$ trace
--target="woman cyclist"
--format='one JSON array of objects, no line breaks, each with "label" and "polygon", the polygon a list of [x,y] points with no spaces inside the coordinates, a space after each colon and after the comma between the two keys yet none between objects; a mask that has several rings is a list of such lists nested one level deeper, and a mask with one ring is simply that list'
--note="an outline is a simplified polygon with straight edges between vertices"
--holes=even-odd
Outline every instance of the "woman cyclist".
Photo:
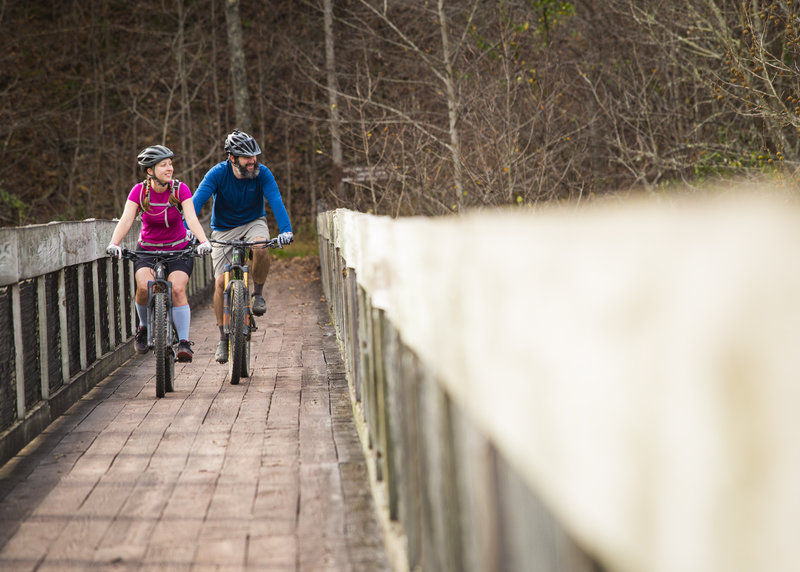
[{"label": "woman cyclist", "polygon": [[[196,249],[199,254],[211,253],[212,248],[196,215],[190,189],[182,182],[173,179],[173,152],[162,144],[145,148],[138,156],[138,163],[146,175],[144,180],[133,187],[128,196],[122,216],[116,226],[106,252],[113,257],[121,258],[123,252],[119,244],[130,229],[137,215],[141,212],[141,231],[137,250],[183,250],[189,242],[184,221],[189,229],[200,242]],[[193,354],[189,337],[191,313],[186,292],[187,284],[193,268],[193,258],[169,260],[167,266],[168,278],[172,284],[172,318],[179,337],[177,356],[178,361],[191,362]],[[146,353],[148,349],[147,315],[148,293],[148,281],[154,279],[153,260],[147,257],[135,261],[136,297],[136,307],[139,323],[135,341],[135,348],[138,353]]]}]

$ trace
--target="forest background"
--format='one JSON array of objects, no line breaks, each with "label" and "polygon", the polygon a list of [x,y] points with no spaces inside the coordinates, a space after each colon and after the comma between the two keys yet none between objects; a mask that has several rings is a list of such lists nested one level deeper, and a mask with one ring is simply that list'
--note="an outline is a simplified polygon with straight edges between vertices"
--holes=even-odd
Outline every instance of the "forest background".
[{"label": "forest background", "polygon": [[134,158],[143,147],[161,142],[176,152],[175,176],[195,188],[209,167],[224,159],[223,139],[235,126],[255,135],[263,151],[260,158],[275,174],[296,229],[309,226],[319,204],[387,215],[438,215],[487,206],[524,206],[638,192],[667,193],[712,181],[768,177],[793,188],[800,162],[800,21],[796,2],[755,0],[327,0],[0,0],[0,226],[119,216],[129,189],[142,177]]}]

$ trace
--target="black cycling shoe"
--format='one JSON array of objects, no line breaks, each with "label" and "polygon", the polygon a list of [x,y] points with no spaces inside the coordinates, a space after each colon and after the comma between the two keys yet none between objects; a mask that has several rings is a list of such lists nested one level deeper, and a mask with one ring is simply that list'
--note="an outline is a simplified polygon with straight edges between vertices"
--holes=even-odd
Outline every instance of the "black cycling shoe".
[{"label": "black cycling shoe", "polygon": [[192,362],[193,352],[190,346],[194,344],[186,340],[180,340],[177,351],[176,357],[178,362]]},{"label": "black cycling shoe", "polygon": [[222,364],[226,363],[228,360],[228,339],[221,339],[218,344],[218,346],[215,355],[215,360]]},{"label": "black cycling shoe", "polygon": [[263,296],[257,294],[253,296],[252,307],[252,313],[257,316],[263,315],[266,311],[266,303]]},{"label": "black cycling shoe", "polygon": [[149,350],[147,336],[147,327],[139,327],[135,336],[135,351],[140,354],[146,354]]}]

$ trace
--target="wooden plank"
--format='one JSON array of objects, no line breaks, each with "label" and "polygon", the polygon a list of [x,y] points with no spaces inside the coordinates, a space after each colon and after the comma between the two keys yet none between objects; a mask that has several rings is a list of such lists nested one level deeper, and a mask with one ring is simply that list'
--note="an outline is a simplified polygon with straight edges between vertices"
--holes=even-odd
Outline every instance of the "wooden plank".
[{"label": "wooden plank", "polygon": [[[108,435],[105,441],[108,453],[105,457],[113,454],[110,464],[57,539],[51,546],[43,564],[57,567],[67,562],[90,562],[108,553],[111,561],[121,557],[104,549],[117,543],[134,523],[141,526],[142,520],[130,517],[131,507],[138,502],[137,485],[142,474],[146,469],[150,456],[157,446],[165,427],[178,408],[164,401],[154,404],[150,402],[133,402],[122,411],[101,437]],[[129,546],[123,551],[126,558],[134,558],[133,546]]]},{"label": "wooden plank", "polygon": [[300,468],[300,479],[301,501],[297,524],[298,538],[299,569],[311,571],[316,570],[335,570],[344,569],[348,560],[344,528],[345,524],[340,476],[337,463],[322,463],[320,464],[302,464]]},{"label": "wooden plank", "polygon": [[327,390],[317,390],[305,389],[302,393],[300,416],[300,453],[301,463],[333,463],[337,461],[337,455],[332,432],[329,398]]},{"label": "wooden plank", "polygon": [[[159,463],[157,468],[152,465],[152,460],[164,440],[164,436],[182,403],[177,400],[157,400],[140,426],[132,434],[108,474],[120,474],[122,482],[132,481],[125,489],[127,496],[104,535],[97,549],[96,558],[103,562],[131,559],[134,555],[139,559],[145,552],[152,529],[169,497],[182,468],[180,463]],[[187,439],[183,442],[187,444],[191,441]]]},{"label": "wooden plank", "polygon": [[169,499],[154,529],[143,560],[145,565],[163,569],[167,567],[190,567],[195,560],[198,538],[216,486],[217,476],[227,444],[227,433],[203,428],[198,432],[187,457],[186,462]]},{"label": "wooden plank", "polygon": [[[47,555],[53,565],[63,564],[64,559],[77,552],[74,548],[74,537],[89,537],[95,529],[104,529],[109,521],[97,519],[94,529],[80,511],[91,511],[92,504],[86,502],[110,467],[131,431],[146,413],[147,408],[133,406],[117,415],[123,418],[113,432],[101,432],[85,452],[75,463],[70,472],[61,479],[57,487],[50,490],[27,519],[22,522],[19,529],[0,553],[0,562],[7,560],[28,559],[38,562]],[[69,526],[72,531],[68,534],[63,533]],[[105,508],[113,510],[113,505]]]}]

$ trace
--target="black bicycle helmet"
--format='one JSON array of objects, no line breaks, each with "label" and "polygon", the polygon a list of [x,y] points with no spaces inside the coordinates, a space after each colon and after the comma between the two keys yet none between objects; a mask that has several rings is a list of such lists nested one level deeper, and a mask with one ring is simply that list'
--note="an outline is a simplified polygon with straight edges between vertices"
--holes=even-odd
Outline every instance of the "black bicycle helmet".
[{"label": "black bicycle helmet", "polygon": [[236,156],[252,157],[260,154],[261,150],[254,138],[242,131],[236,129],[226,137],[224,149],[226,153]]},{"label": "black bicycle helmet", "polygon": [[165,146],[161,145],[154,145],[147,148],[140,152],[137,158],[139,166],[145,169],[152,167],[165,159],[174,157],[173,152]]}]

